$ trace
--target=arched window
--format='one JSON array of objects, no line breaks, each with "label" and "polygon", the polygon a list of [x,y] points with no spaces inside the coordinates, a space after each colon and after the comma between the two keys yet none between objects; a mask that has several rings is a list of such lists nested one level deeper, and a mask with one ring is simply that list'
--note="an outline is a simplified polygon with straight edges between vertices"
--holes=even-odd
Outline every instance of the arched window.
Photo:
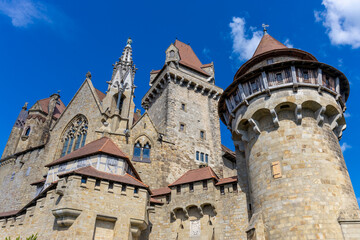
[{"label": "arched window", "polygon": [[149,162],[150,160],[150,151],[151,147],[148,142],[147,144],[146,142],[146,144],[143,149],[143,156],[142,160],[145,162]]},{"label": "arched window", "polygon": [[64,142],[63,147],[61,153],[61,157],[65,156],[67,154],[84,146],[86,139],[88,126],[88,122],[84,115],[79,115],[72,120],[64,134],[62,138],[63,144]]},{"label": "arched window", "polygon": [[141,159],[141,150],[142,150],[141,146],[139,142],[137,142],[134,147],[133,161],[134,160],[140,161]]},{"label": "arched window", "polygon": [[145,145],[142,145],[141,142],[145,143],[144,142],[144,138],[143,140],[137,141],[135,145],[134,144],[133,161],[142,162],[150,162],[150,155],[151,145],[147,141]]},{"label": "arched window", "polygon": [[29,136],[31,129],[32,128],[28,127],[25,132],[25,136]]}]

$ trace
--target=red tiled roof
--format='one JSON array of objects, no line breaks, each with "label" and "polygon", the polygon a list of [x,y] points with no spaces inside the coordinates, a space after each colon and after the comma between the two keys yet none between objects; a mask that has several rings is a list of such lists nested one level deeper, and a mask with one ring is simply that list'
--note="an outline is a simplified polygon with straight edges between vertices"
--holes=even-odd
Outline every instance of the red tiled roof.
[{"label": "red tiled roof", "polygon": [[40,180],[39,180],[32,183],[29,185],[37,185],[43,183],[45,183],[46,179],[45,178]]},{"label": "red tiled roof", "polygon": [[59,175],[59,177],[68,175],[77,174],[90,177],[98,178],[110,181],[128,184],[130,185],[147,188],[149,187],[141,181],[132,176],[128,174],[122,175],[124,176],[113,174],[112,174],[100,171],[97,170],[91,166],[87,166],[87,167],[82,168],[69,172]]},{"label": "red tiled roof", "polygon": [[176,181],[169,185],[169,187],[172,186],[188,183],[193,182],[200,181],[213,178],[213,179],[217,180],[219,179],[211,167],[205,167],[197,169],[191,170],[190,170],[183,175],[178,179]]},{"label": "red tiled roof", "polygon": [[152,191],[152,195],[150,196],[154,196],[152,197],[157,196],[166,195],[171,193],[171,189],[169,187],[165,187],[163,188],[162,188],[151,190]]},{"label": "red tiled roof", "polygon": [[159,73],[161,70],[162,69],[158,70],[153,70],[149,73],[152,74]]},{"label": "red tiled roof", "polygon": [[150,199],[150,203],[160,204],[164,204],[164,203],[156,199],[151,197]]},{"label": "red tiled roof", "polygon": [[199,72],[207,76],[211,76],[209,74],[202,69],[201,68],[203,65],[198,58],[190,46],[178,40],[176,40],[174,44],[178,49],[179,51],[180,59],[179,63]]},{"label": "red tiled roof", "polygon": [[98,96],[101,102],[106,96],[106,94],[105,94],[99,90],[95,88],[96,93]]},{"label": "red tiled roof", "polygon": [[[66,107],[63,102],[62,102],[61,99],[58,100],[60,104],[56,104],[53,115],[54,118],[58,119],[62,113],[65,109]],[[41,110],[47,114],[48,114],[48,108],[51,97],[43,99],[39,100],[38,101],[38,102],[41,108]]]},{"label": "red tiled roof", "polygon": [[14,210],[12,211],[4,212],[0,213],[0,218],[10,216],[15,215],[21,210]]},{"label": "red tiled roof", "polygon": [[287,48],[286,46],[271,36],[269,34],[265,33],[262,38],[253,56],[253,57],[261,54],[272,50],[279,49]]},{"label": "red tiled roof", "polygon": [[52,166],[72,160],[96,154],[103,153],[114,156],[122,158],[128,160],[128,158],[115,144],[112,140],[106,137],[103,137],[99,139],[94,141],[87,144],[81,148],[66,155],[44,166],[48,167]]},{"label": "red tiled roof", "polygon": [[219,179],[218,183],[215,184],[218,185],[216,186],[230,183],[234,183],[237,182],[237,176],[232,176],[234,177],[231,177]]},{"label": "red tiled roof", "polygon": [[207,63],[209,64],[205,64],[201,66],[201,68],[205,68],[208,67],[213,66],[213,63]]}]

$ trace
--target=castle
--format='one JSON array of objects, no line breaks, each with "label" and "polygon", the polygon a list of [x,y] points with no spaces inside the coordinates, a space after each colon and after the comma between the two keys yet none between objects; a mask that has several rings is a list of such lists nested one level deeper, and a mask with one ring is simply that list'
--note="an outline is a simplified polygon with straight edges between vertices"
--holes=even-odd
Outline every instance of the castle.
[{"label": "castle", "polygon": [[[346,125],[343,113],[349,93],[349,82],[339,70],[320,62],[308,52],[287,47],[265,32],[251,60],[242,65],[235,75],[233,83],[224,91],[215,85],[214,63],[202,64],[190,46],[176,39],[165,51],[165,63],[161,69],[150,72],[150,88],[142,99],[143,114],[135,108],[134,99],[136,70],[132,57],[132,40],[128,40],[120,58],[113,66],[113,73],[106,94],[95,88],[89,73],[69,104],[65,107],[58,92],[38,101],[30,108],[23,106],[14,125],[0,161],[0,238],[22,236],[38,233],[39,239],[271,239],[360,239],[360,212],[341,150],[339,140]],[[229,127],[236,150],[232,151],[221,144],[219,118]]]}]

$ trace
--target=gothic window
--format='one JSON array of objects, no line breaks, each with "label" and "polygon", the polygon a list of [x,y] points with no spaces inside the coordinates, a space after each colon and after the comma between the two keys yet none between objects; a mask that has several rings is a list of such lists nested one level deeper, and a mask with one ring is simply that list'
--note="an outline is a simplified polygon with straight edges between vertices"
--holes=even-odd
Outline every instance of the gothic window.
[{"label": "gothic window", "polygon": [[140,144],[141,143],[137,142],[134,147],[134,149],[133,160],[137,160],[140,161],[141,159],[141,149],[142,149]]},{"label": "gothic window", "polygon": [[151,148],[149,144],[147,142],[143,149],[143,161],[149,161],[150,159],[150,148]]},{"label": "gothic window", "polygon": [[79,115],[72,120],[64,134],[63,138],[62,139],[63,143],[63,147],[61,153],[61,157],[65,156],[67,154],[84,146],[85,144],[87,133],[88,126],[88,122],[86,118],[82,115]]},{"label": "gothic window", "polygon": [[174,58],[175,56],[175,51],[173,50],[171,50],[169,56],[170,54],[170,58]]},{"label": "gothic window", "polygon": [[144,146],[141,145],[139,141],[134,145],[133,161],[139,161],[146,162],[150,162],[150,156],[151,146],[148,141]]}]

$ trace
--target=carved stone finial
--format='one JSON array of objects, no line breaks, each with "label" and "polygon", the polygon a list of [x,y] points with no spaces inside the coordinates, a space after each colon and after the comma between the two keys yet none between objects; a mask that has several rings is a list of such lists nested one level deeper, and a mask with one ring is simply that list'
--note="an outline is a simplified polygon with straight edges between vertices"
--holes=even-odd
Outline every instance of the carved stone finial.
[{"label": "carved stone finial", "polygon": [[92,77],[90,72],[89,70],[86,74],[86,78],[91,80],[91,76]]},{"label": "carved stone finial", "polygon": [[132,39],[129,37],[127,41],[127,44],[130,45],[132,44]]},{"label": "carved stone finial", "polygon": [[25,102],[24,107],[23,105],[22,109],[27,110],[28,102]]}]

